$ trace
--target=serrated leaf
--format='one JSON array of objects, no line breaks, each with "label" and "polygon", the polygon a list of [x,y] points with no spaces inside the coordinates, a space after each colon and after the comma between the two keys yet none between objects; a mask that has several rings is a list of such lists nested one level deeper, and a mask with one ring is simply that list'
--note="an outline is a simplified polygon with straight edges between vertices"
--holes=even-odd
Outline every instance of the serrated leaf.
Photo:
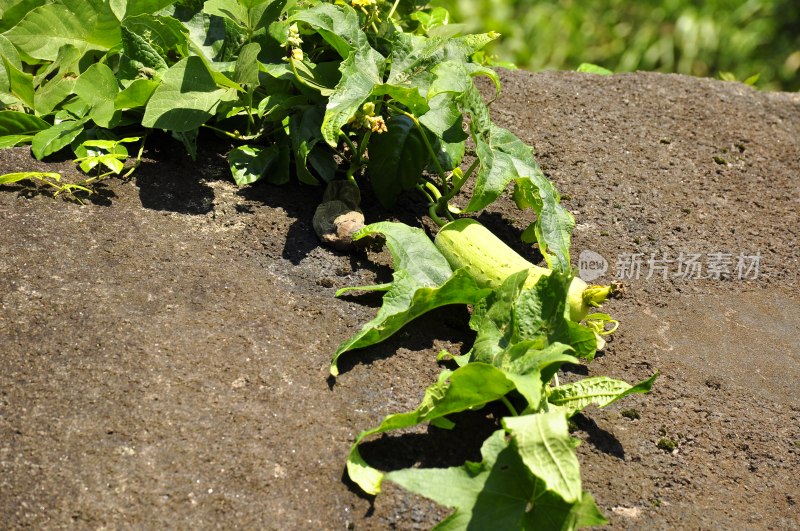
[{"label": "serrated leaf", "polygon": [[91,50],[105,51],[119,44],[121,38],[119,22],[107,3],[101,0],[60,0],[56,3],[49,3],[35,8],[5,34],[21,51],[33,58],[51,61],[56,59],[60,47],[67,44],[75,46],[82,55]]},{"label": "serrated leaf", "polygon": [[565,415],[560,410],[517,417],[505,417],[502,422],[504,427],[512,436],[524,464],[533,475],[543,481],[547,490],[553,491],[567,503],[573,503],[579,501],[582,495],[579,465],[569,433]]},{"label": "serrated leaf", "polygon": [[273,145],[266,147],[243,145],[235,148],[228,153],[228,163],[233,177],[238,186],[242,186],[253,183],[264,177],[269,168],[277,162],[279,157],[280,151],[278,145]]},{"label": "serrated leaf", "polygon": [[394,261],[393,281],[389,286],[381,285],[381,289],[388,290],[384,296],[382,306],[375,318],[363,326],[359,332],[339,346],[331,361],[331,373],[335,377],[338,373],[337,362],[339,357],[347,351],[375,344],[388,338],[407,323],[426,312],[441,306],[452,304],[473,304],[488,294],[489,290],[478,288],[473,278],[463,271],[453,273],[448,263],[425,233],[420,229],[410,227],[401,223],[381,222],[366,226],[355,234],[353,239],[357,240],[373,234],[383,234]]},{"label": "serrated leaf", "polygon": [[637,393],[646,393],[650,391],[658,375],[658,372],[651,377],[633,386],[623,381],[601,376],[588,378],[575,382],[558,386],[551,390],[548,400],[552,404],[562,407],[567,411],[569,416],[573,415],[591,404],[601,408],[606,406],[630,394]]},{"label": "serrated leaf", "polygon": [[32,152],[37,159],[41,160],[45,157],[67,146],[83,132],[85,123],[88,118],[84,118],[76,121],[64,121],[36,134],[32,140]]},{"label": "serrated leaf", "polygon": [[358,446],[366,437],[439,419],[451,414],[472,409],[478,409],[488,403],[502,398],[514,388],[514,384],[506,378],[502,371],[490,365],[479,363],[471,363],[450,373],[446,372],[440,376],[439,381],[426,389],[425,394],[418,408],[412,412],[389,415],[376,428],[362,432],[357,438],[352,448],[348,459],[347,468],[350,478],[369,494],[376,494],[380,491],[381,473],[368,465],[359,454]]},{"label": "serrated leaf", "polygon": [[571,346],[576,357],[592,359],[596,349],[596,340],[593,330],[573,322],[569,318],[566,300],[570,278],[556,273],[541,277],[531,289],[523,289],[529,272],[523,270],[508,277],[501,286],[476,306],[469,325],[478,333],[470,353],[471,359],[491,363],[509,363],[518,356],[509,356],[508,349],[519,343],[525,342],[525,349],[541,350],[554,343]]},{"label": "serrated leaf", "polygon": [[236,100],[236,93],[234,89],[218,86],[203,60],[195,55],[181,60],[165,72],[162,81],[148,102],[142,122],[145,127],[165,129],[177,132],[186,132],[197,128],[211,118],[220,102]]},{"label": "serrated leaf", "polygon": [[423,171],[431,159],[421,132],[409,117],[401,115],[392,117],[386,122],[387,132],[372,136],[369,147],[368,171],[371,185],[378,199],[384,207],[391,208],[400,194],[405,191],[412,190],[421,179]]}]

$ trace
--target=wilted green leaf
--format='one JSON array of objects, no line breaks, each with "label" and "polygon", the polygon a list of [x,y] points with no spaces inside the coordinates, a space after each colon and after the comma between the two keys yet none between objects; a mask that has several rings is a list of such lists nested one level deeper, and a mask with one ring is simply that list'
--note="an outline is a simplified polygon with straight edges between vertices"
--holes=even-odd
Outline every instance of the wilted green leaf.
[{"label": "wilted green leaf", "polygon": [[[561,531],[586,526],[600,525],[607,523],[597,509],[590,494],[583,492],[575,502],[569,504],[552,491],[545,490],[544,482],[531,473],[523,459],[532,457],[520,448],[513,432],[510,440],[506,440],[506,431],[498,430],[484,442],[481,452],[483,459],[480,463],[467,463],[462,466],[443,469],[421,469],[413,468],[389,472],[385,479],[456,511],[433,528],[437,531],[452,531],[468,529],[490,529],[494,531],[516,531],[520,530]],[[542,434],[541,441],[548,441],[549,434]]]},{"label": "wilted green leaf", "polygon": [[532,208],[538,217],[522,237],[527,242],[538,241],[542,253],[551,269],[569,272],[571,268],[569,253],[574,218],[559,202],[560,198],[553,184],[546,178],[533,157],[533,151],[508,130],[493,125],[489,118],[487,108],[474,86],[464,94],[463,103],[473,119],[471,127],[480,164],[472,197],[466,208],[469,212],[481,210],[500,196],[513,180],[515,184],[514,199],[520,209]]},{"label": "wilted green leaf", "polygon": [[591,377],[572,383],[561,385],[553,388],[550,393],[549,400],[552,404],[563,407],[570,416],[580,411],[591,404],[602,408],[630,394],[637,393],[646,393],[650,391],[659,373],[657,373],[651,377],[633,386],[623,381],[603,376]]},{"label": "wilted green leaf", "polygon": [[471,359],[491,363],[507,349],[526,340],[526,349],[542,350],[555,342],[571,346],[577,357],[591,359],[595,353],[596,341],[593,330],[569,320],[566,299],[570,278],[556,273],[541,277],[531,289],[523,289],[528,272],[524,270],[510,276],[501,286],[476,306],[470,324],[478,333],[471,351]]},{"label": "wilted green leaf", "polygon": [[512,436],[523,462],[532,474],[544,482],[547,490],[553,491],[568,503],[577,502],[581,496],[581,482],[579,465],[568,430],[566,417],[559,410],[516,417],[507,417],[503,419],[503,426]]},{"label": "wilted green leaf", "polygon": [[400,223],[381,222],[367,226],[354,235],[354,241],[373,234],[383,234],[394,260],[395,273],[391,284],[371,287],[350,288],[339,292],[355,289],[388,291],[384,296],[382,306],[375,318],[364,326],[357,334],[340,345],[331,361],[331,375],[338,375],[337,360],[345,352],[375,344],[389,337],[410,321],[432,309],[449,304],[473,304],[488,294],[489,290],[478,288],[473,278],[463,271],[453,272],[445,259],[423,231]]},{"label": "wilted green leaf", "polygon": [[368,494],[377,494],[380,490],[382,474],[368,465],[359,454],[358,445],[367,437],[378,434],[444,418],[448,415],[467,410],[478,409],[488,403],[502,398],[514,388],[514,384],[506,378],[502,371],[490,365],[478,363],[471,363],[452,372],[446,371],[440,376],[439,381],[426,389],[425,395],[419,407],[413,412],[389,415],[376,428],[362,432],[357,438],[351,450],[347,463],[348,475]]}]

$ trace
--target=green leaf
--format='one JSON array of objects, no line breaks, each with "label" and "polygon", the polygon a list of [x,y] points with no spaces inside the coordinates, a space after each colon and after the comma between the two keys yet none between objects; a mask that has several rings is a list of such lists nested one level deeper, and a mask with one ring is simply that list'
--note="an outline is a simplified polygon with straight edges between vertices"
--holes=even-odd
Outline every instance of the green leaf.
[{"label": "green leaf", "polygon": [[254,88],[259,85],[259,64],[257,58],[262,47],[257,43],[249,43],[242,47],[236,62],[234,73],[234,81],[242,85],[248,85]]},{"label": "green leaf", "polygon": [[180,21],[189,32],[188,47],[207,63],[231,61],[235,59],[246,37],[246,31],[227,17],[213,16],[202,11],[202,5],[198,2],[182,2],[164,10],[161,14],[169,14],[174,18]]},{"label": "green leaf", "polygon": [[492,366],[479,363],[471,363],[452,372],[446,371],[440,376],[439,381],[426,389],[425,394],[419,407],[411,412],[386,416],[378,427],[362,432],[357,438],[352,448],[348,459],[347,468],[350,478],[369,494],[376,494],[380,491],[381,473],[368,465],[359,454],[358,445],[367,437],[388,431],[400,429],[426,422],[430,422],[461,411],[478,409],[488,403],[502,398],[515,387],[500,370]]},{"label": "green leaf", "polygon": [[114,100],[119,92],[116,77],[109,67],[101,63],[97,63],[90,66],[75,82],[74,91],[79,97],[91,107],[91,117],[98,126],[109,127],[115,112]]},{"label": "green leaf", "polygon": [[72,94],[80,71],[80,63],[81,55],[80,51],[70,44],[60,47],[56,60],[43,70],[39,72],[34,80],[34,85],[40,84],[35,95],[35,108],[37,113],[41,115],[49,114],[60,104]]},{"label": "green leaf", "polygon": [[36,8],[52,1],[53,0],[3,0],[0,3],[0,32],[3,32],[17,25],[28,13]]},{"label": "green leaf", "polygon": [[465,100],[473,117],[472,130],[480,165],[472,197],[465,210],[471,212],[483,209],[505,191],[509,183],[515,182],[514,199],[520,209],[532,207],[538,219],[531,226],[542,253],[551,269],[569,272],[571,268],[569,252],[571,241],[571,233],[575,223],[571,214],[559,204],[559,196],[553,184],[546,178],[533,157],[532,150],[509,131],[490,124],[484,104],[475,93],[477,89],[473,87]]},{"label": "green leaf", "polygon": [[485,441],[481,450],[483,460],[479,463],[466,462],[463,466],[441,469],[406,469],[386,473],[386,480],[455,510],[451,515],[434,527],[436,531],[453,531],[467,529],[501,531],[533,530],[542,531],[561,531],[605,523],[605,519],[599,513],[590,494],[583,492],[577,501],[569,504],[552,491],[545,490],[544,482],[531,474],[523,459],[531,455],[523,454],[513,434],[511,440],[506,440],[506,431],[498,430]]},{"label": "green leaf", "polygon": [[577,67],[577,72],[588,73],[602,75],[610,75],[614,72],[610,70],[592,63],[582,63]]},{"label": "green leaf", "polygon": [[248,8],[236,0],[207,0],[204,4],[203,11],[209,15],[227,18],[244,27],[248,26]]},{"label": "green leaf", "polygon": [[[513,362],[521,353],[510,355],[506,350],[519,343],[526,342],[523,352],[528,349],[541,350],[554,343],[569,345],[577,357],[591,359],[596,350],[596,339],[593,330],[570,320],[566,300],[570,278],[556,273],[541,277],[531,289],[523,289],[528,272],[524,270],[510,276],[503,284],[484,300],[477,304],[469,325],[478,333],[470,353],[472,360],[503,364]],[[524,362],[520,360],[518,367],[525,367]]]},{"label": "green leaf", "polygon": [[24,72],[16,66],[4,55],[2,55],[2,61],[6,72],[9,85],[10,93],[18,98],[30,109],[34,109],[34,97],[33,76]]},{"label": "green leaf", "polygon": [[58,182],[61,178],[60,173],[31,171],[29,172],[17,172],[0,175],[0,185],[6,185],[28,179],[36,179],[43,180],[52,179]]},{"label": "green leaf", "polygon": [[[0,35],[0,56],[5,57],[8,62],[18,70],[22,71],[22,62],[16,49],[10,41],[2,35]],[[8,73],[5,64],[0,69],[0,93],[5,92],[10,94],[11,87]]]},{"label": "green leaf", "polygon": [[303,21],[310,25],[345,59],[349,57],[353,51],[366,49],[369,45],[367,37],[361,28],[358,12],[348,5],[338,6],[326,3],[321,3],[308,9],[301,9],[289,18],[290,22]]},{"label": "green leaf", "polygon": [[50,125],[40,118],[30,114],[16,111],[4,110],[0,112],[0,137],[11,135],[27,135],[34,134],[50,127]]},{"label": "green leaf", "polygon": [[135,79],[140,76],[146,76],[149,74],[152,78],[157,74],[161,74],[168,68],[168,64],[156,48],[141,35],[123,26],[121,30],[124,55],[121,61],[120,70],[120,76],[124,79]]},{"label": "green leaf", "polygon": [[439,65],[448,61],[466,63],[471,55],[496,38],[497,34],[491,33],[448,38],[444,37],[427,38],[403,33],[397,33],[392,42],[392,63],[387,83],[392,85],[416,87],[424,93],[428,90],[435,76],[433,70]]},{"label": "green leaf", "polygon": [[84,125],[88,118],[84,118],[80,120],[64,121],[36,134],[32,140],[32,151],[35,157],[40,160],[49,155],[56,152],[65,147],[69,146],[71,142],[81,134],[84,129]]},{"label": "green leaf", "polygon": [[161,10],[175,2],[175,0],[111,0],[110,3],[111,8],[119,20],[122,20],[142,14],[151,14]]},{"label": "green leaf", "polygon": [[238,186],[242,186],[253,183],[264,177],[267,171],[279,160],[280,150],[277,145],[273,145],[266,147],[243,145],[235,148],[228,153],[228,162],[233,177]]},{"label": "green leaf", "polygon": [[195,55],[184,59],[175,64],[164,74],[162,82],[148,102],[142,122],[145,127],[165,129],[177,132],[185,132],[195,129],[211,118],[220,102],[236,100],[236,93],[233,89],[218,86],[203,60]]},{"label": "green leaf", "polygon": [[435,7],[426,12],[427,11],[418,11],[411,14],[410,18],[419,22],[421,31],[426,34],[433,28],[449,24],[450,20],[450,13],[445,8],[439,7]]},{"label": "green leaf", "polygon": [[505,417],[502,422],[504,427],[512,436],[523,462],[532,474],[544,482],[546,489],[554,492],[568,503],[578,502],[582,494],[579,465],[568,430],[567,420],[563,412],[553,411],[517,417]]},{"label": "green leaf", "polygon": [[107,3],[102,0],[60,0],[56,3],[51,3],[37,7],[31,11],[17,24],[4,34],[23,52],[36,59],[52,61],[56,59],[60,47],[69,44],[75,46],[82,55],[91,50],[106,51],[120,43],[121,38],[119,22]]},{"label": "green leaf", "polygon": [[377,51],[367,45],[354,51],[342,62],[339,69],[343,76],[330,96],[322,126],[322,135],[331,147],[336,147],[341,128],[351,119],[373,92],[375,87],[382,84],[382,78],[385,59]]},{"label": "green leaf", "polygon": [[659,373],[657,373],[651,377],[633,386],[623,381],[602,376],[586,378],[577,382],[561,385],[552,389],[548,399],[550,403],[564,408],[570,417],[591,404],[602,408],[630,394],[637,393],[646,393],[650,391]]},{"label": "green leaf", "polygon": [[0,136],[0,149],[4,149],[17,146],[18,145],[26,143],[31,142],[33,138],[33,135],[8,135],[4,136]]},{"label": "green leaf", "polygon": [[378,199],[384,207],[391,208],[400,194],[405,191],[412,190],[421,179],[423,171],[431,159],[421,133],[412,120],[405,115],[391,117],[386,123],[388,132],[373,135],[370,142],[368,169],[371,185]]},{"label": "green leaf", "polygon": [[[366,226],[355,234],[353,239],[357,240],[373,234],[383,234],[394,261],[395,270],[392,282],[383,298],[383,305],[374,319],[363,326],[357,334],[340,345],[332,359],[330,371],[335,377],[338,373],[337,360],[345,352],[375,344],[388,338],[407,323],[430,310],[449,304],[473,304],[488,294],[490,290],[478,288],[473,278],[463,271],[453,272],[445,259],[438,251],[433,243],[421,229],[410,227],[401,223],[381,222]],[[388,286],[382,285],[379,289],[386,290]]]},{"label": "green leaf", "polygon": [[[310,173],[308,166],[313,160],[309,160],[314,149],[319,143],[323,141],[320,130],[325,111],[323,106],[310,107],[299,113],[292,115],[289,122],[290,132],[290,137],[294,154],[296,170],[300,181],[312,185],[319,184],[318,180]],[[325,181],[331,180],[334,176],[330,168],[322,168],[325,173],[321,175]]]},{"label": "green leaf", "polygon": [[189,56],[188,30],[180,21],[170,16],[160,15],[139,14],[139,15],[127,18],[122,26],[132,33],[139,35],[164,59],[168,59],[170,52],[174,52],[181,57]]},{"label": "green leaf", "polygon": [[147,79],[136,79],[128,87],[118,93],[114,101],[114,105],[116,109],[129,109],[145,107],[150,98],[160,84],[158,82]]}]

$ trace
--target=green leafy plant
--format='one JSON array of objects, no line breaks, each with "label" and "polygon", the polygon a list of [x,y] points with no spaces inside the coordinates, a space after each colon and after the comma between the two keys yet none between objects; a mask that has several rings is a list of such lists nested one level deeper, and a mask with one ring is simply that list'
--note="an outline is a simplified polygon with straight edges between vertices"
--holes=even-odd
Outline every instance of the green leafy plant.
[{"label": "green leafy plant", "polygon": [[[125,145],[145,138],[152,129],[167,131],[195,158],[200,132],[218,135],[235,144],[227,156],[232,178],[241,186],[261,180],[280,185],[292,179],[313,185],[336,181],[371,187],[383,207],[391,208],[403,194],[416,194],[444,235],[468,221],[456,217],[481,211],[513,185],[513,201],[536,216],[521,238],[538,245],[548,267],[539,269],[507,249],[485,228],[464,237],[434,242],[420,229],[389,222],[368,225],[354,239],[382,234],[396,262],[392,283],[343,289],[385,292],[378,315],[338,348],[331,362],[331,375],[338,375],[337,360],[344,353],[379,343],[428,310],[451,304],[471,305],[475,345],[465,354],[441,353],[441,360],[454,360],[457,368],[444,370],[416,411],[387,416],[378,428],[361,433],[346,460],[350,477],[367,492],[377,493],[384,478],[456,509],[440,528],[461,529],[490,521],[508,528],[547,526],[562,529],[604,522],[591,496],[583,491],[567,419],[591,403],[601,407],[631,393],[648,391],[655,377],[634,386],[599,376],[559,386],[556,374],[562,364],[592,360],[611,317],[587,311],[608,296],[608,287],[589,287],[571,275],[570,246],[574,218],[560,203],[559,193],[537,165],[531,147],[491,121],[489,108],[501,85],[484,49],[498,34],[464,34],[443,8],[429,8],[418,0],[182,0],[0,0],[0,106],[0,148],[28,144],[39,159],[70,148],[80,169],[92,176],[77,183],[63,185],[60,174],[29,172],[0,176],[0,185],[32,178],[63,192],[90,192],[94,182],[124,172],[129,155]],[[483,446],[481,462],[443,470],[402,470],[383,475],[360,458],[359,443],[371,435],[427,422],[445,429],[453,424],[446,416],[495,401],[503,402],[510,413]],[[487,101],[474,83],[477,77],[486,77],[496,89]],[[518,267],[483,260],[491,254]],[[480,248],[479,267],[468,255]],[[128,175],[139,164],[143,143]]]}]

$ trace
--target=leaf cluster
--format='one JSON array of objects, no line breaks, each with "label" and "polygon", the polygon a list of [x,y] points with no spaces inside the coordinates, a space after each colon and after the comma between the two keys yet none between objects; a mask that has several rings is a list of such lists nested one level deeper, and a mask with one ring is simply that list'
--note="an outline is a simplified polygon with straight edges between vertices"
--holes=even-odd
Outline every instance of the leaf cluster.
[{"label": "leaf cluster", "polygon": [[[342,344],[332,358],[331,374],[338,375],[337,362],[342,353],[381,342],[415,318],[435,308],[450,304],[474,305],[469,325],[477,333],[472,349],[461,357],[442,352],[440,359],[453,358],[459,368],[442,371],[437,382],[428,388],[417,410],[386,416],[378,427],[360,433],[348,456],[347,469],[350,478],[369,494],[378,494],[384,478],[455,510],[437,529],[569,529],[606,523],[590,494],[582,490],[574,440],[569,435],[567,419],[591,404],[602,408],[629,394],[649,392],[657,375],[632,386],[620,380],[599,376],[559,385],[556,374],[563,364],[576,364],[593,358],[598,345],[594,328],[570,320],[566,299],[571,276],[557,271],[541,277],[531,289],[524,288],[528,273],[524,270],[512,275],[497,289],[480,288],[464,269],[453,271],[423,230],[397,223],[383,222],[367,226],[355,235],[355,239],[382,234],[394,259],[395,270],[392,283],[341,289],[337,295],[353,290],[386,292],[378,315],[351,338]],[[360,454],[359,445],[370,436],[426,423],[446,430],[455,426],[449,415],[479,408],[499,400],[507,406],[510,415],[501,420],[501,427],[482,445],[482,462],[444,469],[403,469],[385,474],[371,467]]]},{"label": "leaf cluster", "polygon": [[[37,159],[70,147],[80,157],[80,145],[91,139],[119,140],[119,136],[145,136],[150,129],[166,130],[184,145],[189,156],[196,157],[198,132],[204,128],[237,142],[228,157],[232,177],[242,186],[262,179],[278,185],[294,177],[311,185],[365,174],[381,204],[390,208],[401,193],[419,193],[435,220],[453,216],[451,202],[470,178],[475,182],[463,211],[476,212],[491,203],[513,183],[515,201],[521,209],[533,208],[537,219],[524,234],[527,242],[537,241],[552,267],[569,268],[569,239],[574,220],[559,203],[558,193],[536,164],[532,151],[510,132],[491,123],[487,104],[473,81],[479,76],[489,77],[499,91],[499,77],[490,67],[472,61],[498,34],[463,35],[461,26],[449,24],[449,14],[441,8],[427,8],[417,0],[302,0],[86,0],[0,0],[0,59],[0,147],[31,143]],[[478,158],[465,173],[460,167],[470,137]]]}]

